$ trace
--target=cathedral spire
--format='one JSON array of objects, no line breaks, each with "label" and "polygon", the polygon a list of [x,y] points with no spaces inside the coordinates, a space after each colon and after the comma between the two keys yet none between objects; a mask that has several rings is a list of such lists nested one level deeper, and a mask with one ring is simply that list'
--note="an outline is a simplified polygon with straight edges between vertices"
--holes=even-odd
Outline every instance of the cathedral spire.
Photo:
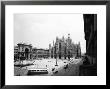
[{"label": "cathedral spire", "polygon": [[53,41],[53,47],[54,45],[54,39]]},{"label": "cathedral spire", "polygon": [[70,39],[70,34],[68,34],[68,39]]},{"label": "cathedral spire", "polygon": [[62,41],[64,41],[64,35],[62,38]]}]

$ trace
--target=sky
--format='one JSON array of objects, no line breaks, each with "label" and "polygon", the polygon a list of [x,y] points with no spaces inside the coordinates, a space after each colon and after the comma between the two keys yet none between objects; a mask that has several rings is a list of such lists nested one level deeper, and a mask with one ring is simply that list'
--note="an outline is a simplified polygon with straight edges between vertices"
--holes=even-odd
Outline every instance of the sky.
[{"label": "sky", "polygon": [[63,35],[66,39],[67,38],[69,33],[70,35],[70,37],[74,43],[76,43],[80,42],[81,46],[81,50],[83,54],[84,53],[86,52],[86,40],[84,38],[84,29],[83,14],[71,14],[73,13],[67,14],[40,14],[34,13],[32,14],[27,13],[23,14],[14,14],[14,45],[17,45],[17,43],[24,42],[22,43],[32,44],[33,47],[40,48],[48,49],[49,48],[49,44],[52,44],[54,39],[55,42],[56,38],[56,35],[58,38],[62,38]]}]

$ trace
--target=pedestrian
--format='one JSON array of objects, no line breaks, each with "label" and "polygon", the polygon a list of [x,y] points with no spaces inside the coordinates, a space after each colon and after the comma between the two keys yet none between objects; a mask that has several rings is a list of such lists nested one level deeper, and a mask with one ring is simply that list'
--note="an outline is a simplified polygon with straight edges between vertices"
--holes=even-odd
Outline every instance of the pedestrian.
[{"label": "pedestrian", "polygon": [[65,72],[68,67],[68,64],[64,65]]},{"label": "pedestrian", "polygon": [[52,71],[56,70],[54,69],[56,68],[52,68]]}]

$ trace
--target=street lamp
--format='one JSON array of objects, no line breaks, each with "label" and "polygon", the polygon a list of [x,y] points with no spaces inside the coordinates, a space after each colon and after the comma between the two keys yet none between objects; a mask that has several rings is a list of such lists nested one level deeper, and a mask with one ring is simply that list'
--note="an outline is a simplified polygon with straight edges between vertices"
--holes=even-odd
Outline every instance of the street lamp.
[{"label": "street lamp", "polygon": [[54,66],[58,66],[57,61],[57,57],[56,59],[56,65]]}]

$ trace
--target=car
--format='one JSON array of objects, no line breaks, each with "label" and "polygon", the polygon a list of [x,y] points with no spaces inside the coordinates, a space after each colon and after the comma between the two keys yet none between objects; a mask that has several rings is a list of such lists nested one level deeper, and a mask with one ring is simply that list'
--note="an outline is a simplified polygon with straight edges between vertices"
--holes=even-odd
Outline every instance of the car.
[{"label": "car", "polygon": [[57,70],[53,72],[53,74],[57,74],[58,72],[58,70]]},{"label": "car", "polygon": [[68,64],[66,64],[65,66],[64,64],[64,69],[67,69],[68,68]]},{"label": "car", "polygon": [[48,72],[47,68],[31,68],[33,69],[28,69],[28,74],[26,75],[35,75],[44,74],[48,74]]},{"label": "car", "polygon": [[64,63],[66,63],[65,61]]},{"label": "car", "polygon": [[56,68],[52,68],[52,71],[56,70],[54,69]]},{"label": "car", "polygon": [[58,73],[58,69],[55,68],[53,71],[53,74],[57,74]]},{"label": "car", "polygon": [[50,62],[52,61],[47,61]]}]

